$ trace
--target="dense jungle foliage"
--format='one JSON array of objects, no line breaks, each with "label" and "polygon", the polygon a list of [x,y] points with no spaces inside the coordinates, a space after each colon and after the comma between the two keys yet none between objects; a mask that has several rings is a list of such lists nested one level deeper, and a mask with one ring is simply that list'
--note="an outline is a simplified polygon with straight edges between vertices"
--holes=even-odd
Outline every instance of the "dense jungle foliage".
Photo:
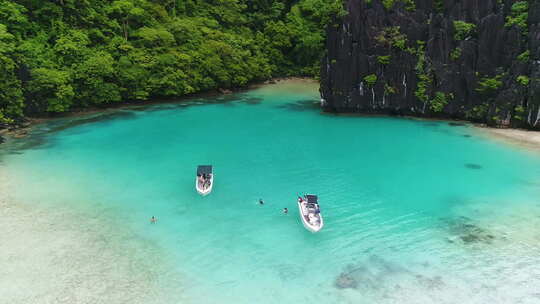
[{"label": "dense jungle foliage", "polygon": [[243,86],[252,81],[267,79],[273,76],[316,75],[324,47],[324,28],[334,17],[344,14],[341,0],[66,0],[0,0],[0,123],[13,123],[25,115],[40,113],[57,113],[90,106],[102,106],[123,101],[180,96],[205,90]]}]

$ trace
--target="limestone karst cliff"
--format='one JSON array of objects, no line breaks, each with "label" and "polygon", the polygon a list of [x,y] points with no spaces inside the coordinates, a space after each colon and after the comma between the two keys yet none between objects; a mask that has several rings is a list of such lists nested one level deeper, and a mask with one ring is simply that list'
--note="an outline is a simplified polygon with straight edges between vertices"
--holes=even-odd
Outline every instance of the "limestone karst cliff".
[{"label": "limestone karst cliff", "polygon": [[540,129],[540,1],[485,0],[346,0],[344,4],[348,14],[328,27],[327,52],[321,66],[321,87],[322,103],[325,110],[331,112],[346,112],[379,113],[463,119],[495,125]]}]

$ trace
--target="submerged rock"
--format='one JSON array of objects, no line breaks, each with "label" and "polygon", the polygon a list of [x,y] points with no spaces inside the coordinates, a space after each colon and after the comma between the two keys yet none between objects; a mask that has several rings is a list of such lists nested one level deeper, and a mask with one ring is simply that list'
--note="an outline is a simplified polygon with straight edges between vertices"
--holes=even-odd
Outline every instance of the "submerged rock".
[{"label": "submerged rock", "polygon": [[309,100],[300,100],[293,102],[284,104],[277,106],[280,108],[293,111],[303,111],[315,109],[317,108],[319,103],[317,101]]},{"label": "submerged rock", "polygon": [[480,169],[484,168],[480,165],[471,163],[467,163],[466,165],[465,163],[465,167],[471,169]]},{"label": "submerged rock", "polygon": [[29,128],[31,126],[31,122],[29,121],[23,121],[19,123],[19,127],[22,128]]},{"label": "submerged rock", "polygon": [[426,278],[423,280],[423,284],[425,285],[428,290],[438,289],[442,289],[443,288],[445,284],[441,276],[435,276],[432,278]]},{"label": "submerged rock", "polygon": [[12,135],[10,135],[14,138],[18,138],[18,139],[26,137],[28,134],[28,130],[24,129],[17,129],[16,131],[12,132]]},{"label": "submerged rock", "polygon": [[406,268],[399,264],[385,259],[377,255],[371,255],[364,261],[360,263],[352,264],[347,265],[343,270],[336,278],[334,282],[334,286],[339,289],[343,289],[350,288],[362,290],[383,290],[386,288],[391,288],[399,277],[414,277],[415,274]]},{"label": "submerged rock", "polygon": [[228,89],[221,88],[217,90],[222,94],[232,94],[233,92],[229,89]]},{"label": "submerged rock", "polygon": [[341,273],[336,279],[334,286],[339,289],[343,289],[350,288],[356,289],[358,286],[358,282],[350,275],[346,273]]},{"label": "submerged rock", "polygon": [[481,242],[490,243],[494,238],[494,236],[489,234],[485,234],[482,230],[478,230],[465,235],[460,236],[461,240],[466,244]]},{"label": "submerged rock", "polygon": [[307,271],[303,268],[299,266],[290,264],[282,264],[276,266],[277,273],[281,280],[286,281],[297,279],[297,278],[303,276],[301,275]]},{"label": "submerged rock", "polygon": [[479,243],[490,244],[497,238],[487,230],[473,223],[472,224],[472,220],[466,217],[457,217],[459,218],[447,219],[442,219],[446,224],[448,229],[451,236],[446,240],[450,243],[453,243],[461,241],[461,243],[467,245]]},{"label": "submerged rock", "polygon": [[252,105],[256,105],[260,104],[263,100],[262,98],[256,97],[246,97],[246,98],[239,100],[242,102],[246,104]]}]

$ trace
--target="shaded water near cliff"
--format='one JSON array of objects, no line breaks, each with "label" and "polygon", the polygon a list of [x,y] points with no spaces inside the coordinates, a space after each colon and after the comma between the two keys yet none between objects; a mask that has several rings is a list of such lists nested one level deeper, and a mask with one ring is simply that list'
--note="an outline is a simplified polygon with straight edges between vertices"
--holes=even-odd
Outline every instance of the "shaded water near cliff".
[{"label": "shaded water near cliff", "polygon": [[[11,195],[16,199],[45,208],[69,208],[108,219],[121,230],[143,241],[151,241],[157,259],[166,260],[184,279],[167,292],[180,292],[184,303],[434,303],[538,303],[540,299],[540,159],[515,149],[477,137],[472,128],[439,122],[386,118],[343,117],[321,114],[317,106],[318,96],[314,83],[271,85],[226,97],[118,111],[111,115],[73,122],[62,120],[39,126],[31,137],[3,147],[2,168],[18,186]],[[326,226],[319,234],[311,234],[302,227],[295,204],[297,194],[314,193],[319,195]],[[213,194],[203,198],[193,190],[196,164],[214,164],[215,184]],[[158,224],[151,225],[148,220],[153,215],[159,218]],[[290,210],[288,216],[280,212],[285,206]],[[265,200],[264,206],[257,205],[259,197]]]}]

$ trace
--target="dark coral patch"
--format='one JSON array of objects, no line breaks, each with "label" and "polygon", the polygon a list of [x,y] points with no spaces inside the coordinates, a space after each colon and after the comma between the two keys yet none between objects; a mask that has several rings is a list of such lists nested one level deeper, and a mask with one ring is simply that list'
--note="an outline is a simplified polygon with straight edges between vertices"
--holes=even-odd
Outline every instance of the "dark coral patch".
[{"label": "dark coral patch", "polygon": [[347,273],[341,273],[336,279],[334,285],[336,288],[341,289],[345,289],[350,288],[355,289],[358,287],[358,283],[356,279],[354,277]]},{"label": "dark coral patch", "polygon": [[443,220],[446,224],[449,232],[452,237],[447,240],[451,243],[455,243],[455,241],[461,241],[462,244],[468,245],[480,243],[486,244],[490,244],[497,238],[487,230],[473,223],[471,219],[463,216],[456,218]]},{"label": "dark coral patch", "polygon": [[239,101],[246,104],[251,105],[256,105],[260,104],[263,100],[262,98],[254,97],[247,97],[240,100]]},{"label": "dark coral patch", "polygon": [[319,107],[319,103],[318,101],[310,100],[300,100],[293,102],[289,103],[278,106],[280,108],[293,111],[302,111],[318,109]]},{"label": "dark coral patch", "polygon": [[465,164],[465,167],[469,169],[480,169],[484,168],[480,165],[472,163],[469,163]]}]

